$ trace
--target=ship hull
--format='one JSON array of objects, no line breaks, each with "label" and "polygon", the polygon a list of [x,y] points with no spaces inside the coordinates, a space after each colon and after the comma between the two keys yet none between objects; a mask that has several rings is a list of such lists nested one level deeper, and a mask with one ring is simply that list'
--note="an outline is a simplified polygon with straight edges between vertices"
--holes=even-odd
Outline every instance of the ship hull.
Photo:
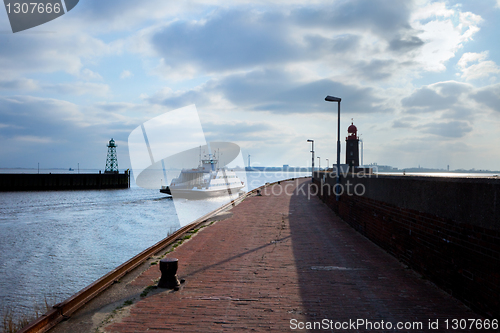
[{"label": "ship hull", "polygon": [[161,193],[167,194],[172,196],[175,198],[200,199],[212,197],[216,197],[225,195],[238,193],[244,186],[243,186],[220,189],[213,190],[199,189],[190,189],[172,188],[168,186],[160,190]]}]

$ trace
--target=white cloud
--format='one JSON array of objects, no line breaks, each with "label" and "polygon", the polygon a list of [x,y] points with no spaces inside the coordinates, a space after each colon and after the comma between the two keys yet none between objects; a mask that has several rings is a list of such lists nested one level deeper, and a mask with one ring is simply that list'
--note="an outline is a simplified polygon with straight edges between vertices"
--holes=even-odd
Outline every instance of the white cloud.
[{"label": "white cloud", "polygon": [[[463,43],[470,40],[479,30],[478,25],[483,19],[478,15],[468,12],[463,13],[458,11],[458,9],[447,9],[443,3],[433,3],[422,8],[421,10],[417,10],[414,16],[412,26],[416,29],[422,31],[418,36],[425,42],[419,53],[415,59],[421,64],[424,70],[438,72],[443,72],[446,68],[446,62],[455,56],[456,52],[463,47]],[[459,18],[459,24],[455,25],[453,19],[457,14]]]},{"label": "white cloud", "polygon": [[[463,54],[457,64],[462,73],[461,77],[467,80],[472,80],[491,76],[492,75],[500,73],[500,67],[494,62],[490,60],[486,60],[489,54],[488,51],[484,51],[479,53],[468,52]],[[475,63],[471,65],[468,63]]]},{"label": "white cloud", "polygon": [[425,20],[429,18],[444,17],[449,17],[454,15],[454,10],[446,8],[446,3],[442,2],[435,2],[429,3],[428,1],[424,1],[419,3],[416,7],[411,16],[411,21],[416,21]]},{"label": "white cloud", "polygon": [[6,80],[0,80],[0,90],[27,90],[27,91],[39,89],[39,85],[37,81],[31,79],[19,78],[20,79]]},{"label": "white cloud", "polygon": [[81,95],[90,95],[99,96],[103,97],[108,95],[110,91],[109,85],[100,83],[85,82],[77,81],[78,82],[65,83],[49,84],[45,84],[42,86],[45,91],[55,92],[60,94]]},{"label": "white cloud", "polygon": [[94,72],[91,70],[87,68],[86,68],[81,71],[80,76],[81,79],[89,81],[93,80],[97,80],[101,81],[103,80],[102,76],[98,73]]},{"label": "white cloud", "polygon": [[43,137],[31,135],[24,135],[20,136],[17,136],[12,139],[16,141],[17,141],[33,143],[38,144],[46,144],[53,143],[57,142],[52,138],[48,137]]},{"label": "white cloud", "polygon": [[128,70],[124,70],[120,75],[120,79],[124,79],[128,78],[133,77],[133,73]]}]

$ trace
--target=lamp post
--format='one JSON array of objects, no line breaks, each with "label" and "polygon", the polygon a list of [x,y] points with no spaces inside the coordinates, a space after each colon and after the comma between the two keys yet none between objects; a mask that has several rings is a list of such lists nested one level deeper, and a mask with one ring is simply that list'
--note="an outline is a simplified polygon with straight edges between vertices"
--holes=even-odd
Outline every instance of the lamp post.
[{"label": "lamp post", "polygon": [[327,164],[327,171],[329,168],[329,160],[330,159],[326,158]]},{"label": "lamp post", "polygon": [[320,158],[319,156],[317,157],[319,161],[318,164],[318,171],[322,170],[321,169]]},{"label": "lamp post", "polygon": [[336,190],[335,188],[336,196],[336,200],[339,201],[338,188],[340,184],[340,106],[341,98],[335,97],[328,95],[325,99],[325,101],[332,102],[337,102],[338,104],[338,121],[337,152],[337,160],[336,181]]},{"label": "lamp post", "polygon": [[314,178],[314,140],[308,139],[307,142],[311,142],[312,144],[311,152],[312,154],[312,182]]},{"label": "lamp post", "polygon": [[360,133],[360,140],[359,140],[361,144],[361,166],[365,165],[363,163],[363,140],[361,138],[362,133],[361,135]]}]

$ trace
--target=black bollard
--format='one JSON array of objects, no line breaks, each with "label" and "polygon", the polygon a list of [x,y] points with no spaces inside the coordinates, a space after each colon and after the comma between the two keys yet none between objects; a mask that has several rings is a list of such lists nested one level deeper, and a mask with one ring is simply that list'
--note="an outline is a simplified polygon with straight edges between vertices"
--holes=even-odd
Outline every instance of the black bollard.
[{"label": "black bollard", "polygon": [[162,288],[174,289],[180,286],[180,283],[176,275],[178,267],[178,259],[174,258],[165,258],[160,260],[160,265],[161,277],[157,287]]}]

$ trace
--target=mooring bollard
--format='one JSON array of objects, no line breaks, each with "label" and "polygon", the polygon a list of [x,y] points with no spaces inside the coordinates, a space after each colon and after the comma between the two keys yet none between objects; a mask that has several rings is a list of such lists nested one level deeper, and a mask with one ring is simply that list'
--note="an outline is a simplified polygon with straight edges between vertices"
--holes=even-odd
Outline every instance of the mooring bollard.
[{"label": "mooring bollard", "polygon": [[164,288],[173,289],[180,286],[180,283],[176,275],[178,267],[178,258],[165,258],[160,260],[160,265],[161,277],[158,283],[157,288]]}]

